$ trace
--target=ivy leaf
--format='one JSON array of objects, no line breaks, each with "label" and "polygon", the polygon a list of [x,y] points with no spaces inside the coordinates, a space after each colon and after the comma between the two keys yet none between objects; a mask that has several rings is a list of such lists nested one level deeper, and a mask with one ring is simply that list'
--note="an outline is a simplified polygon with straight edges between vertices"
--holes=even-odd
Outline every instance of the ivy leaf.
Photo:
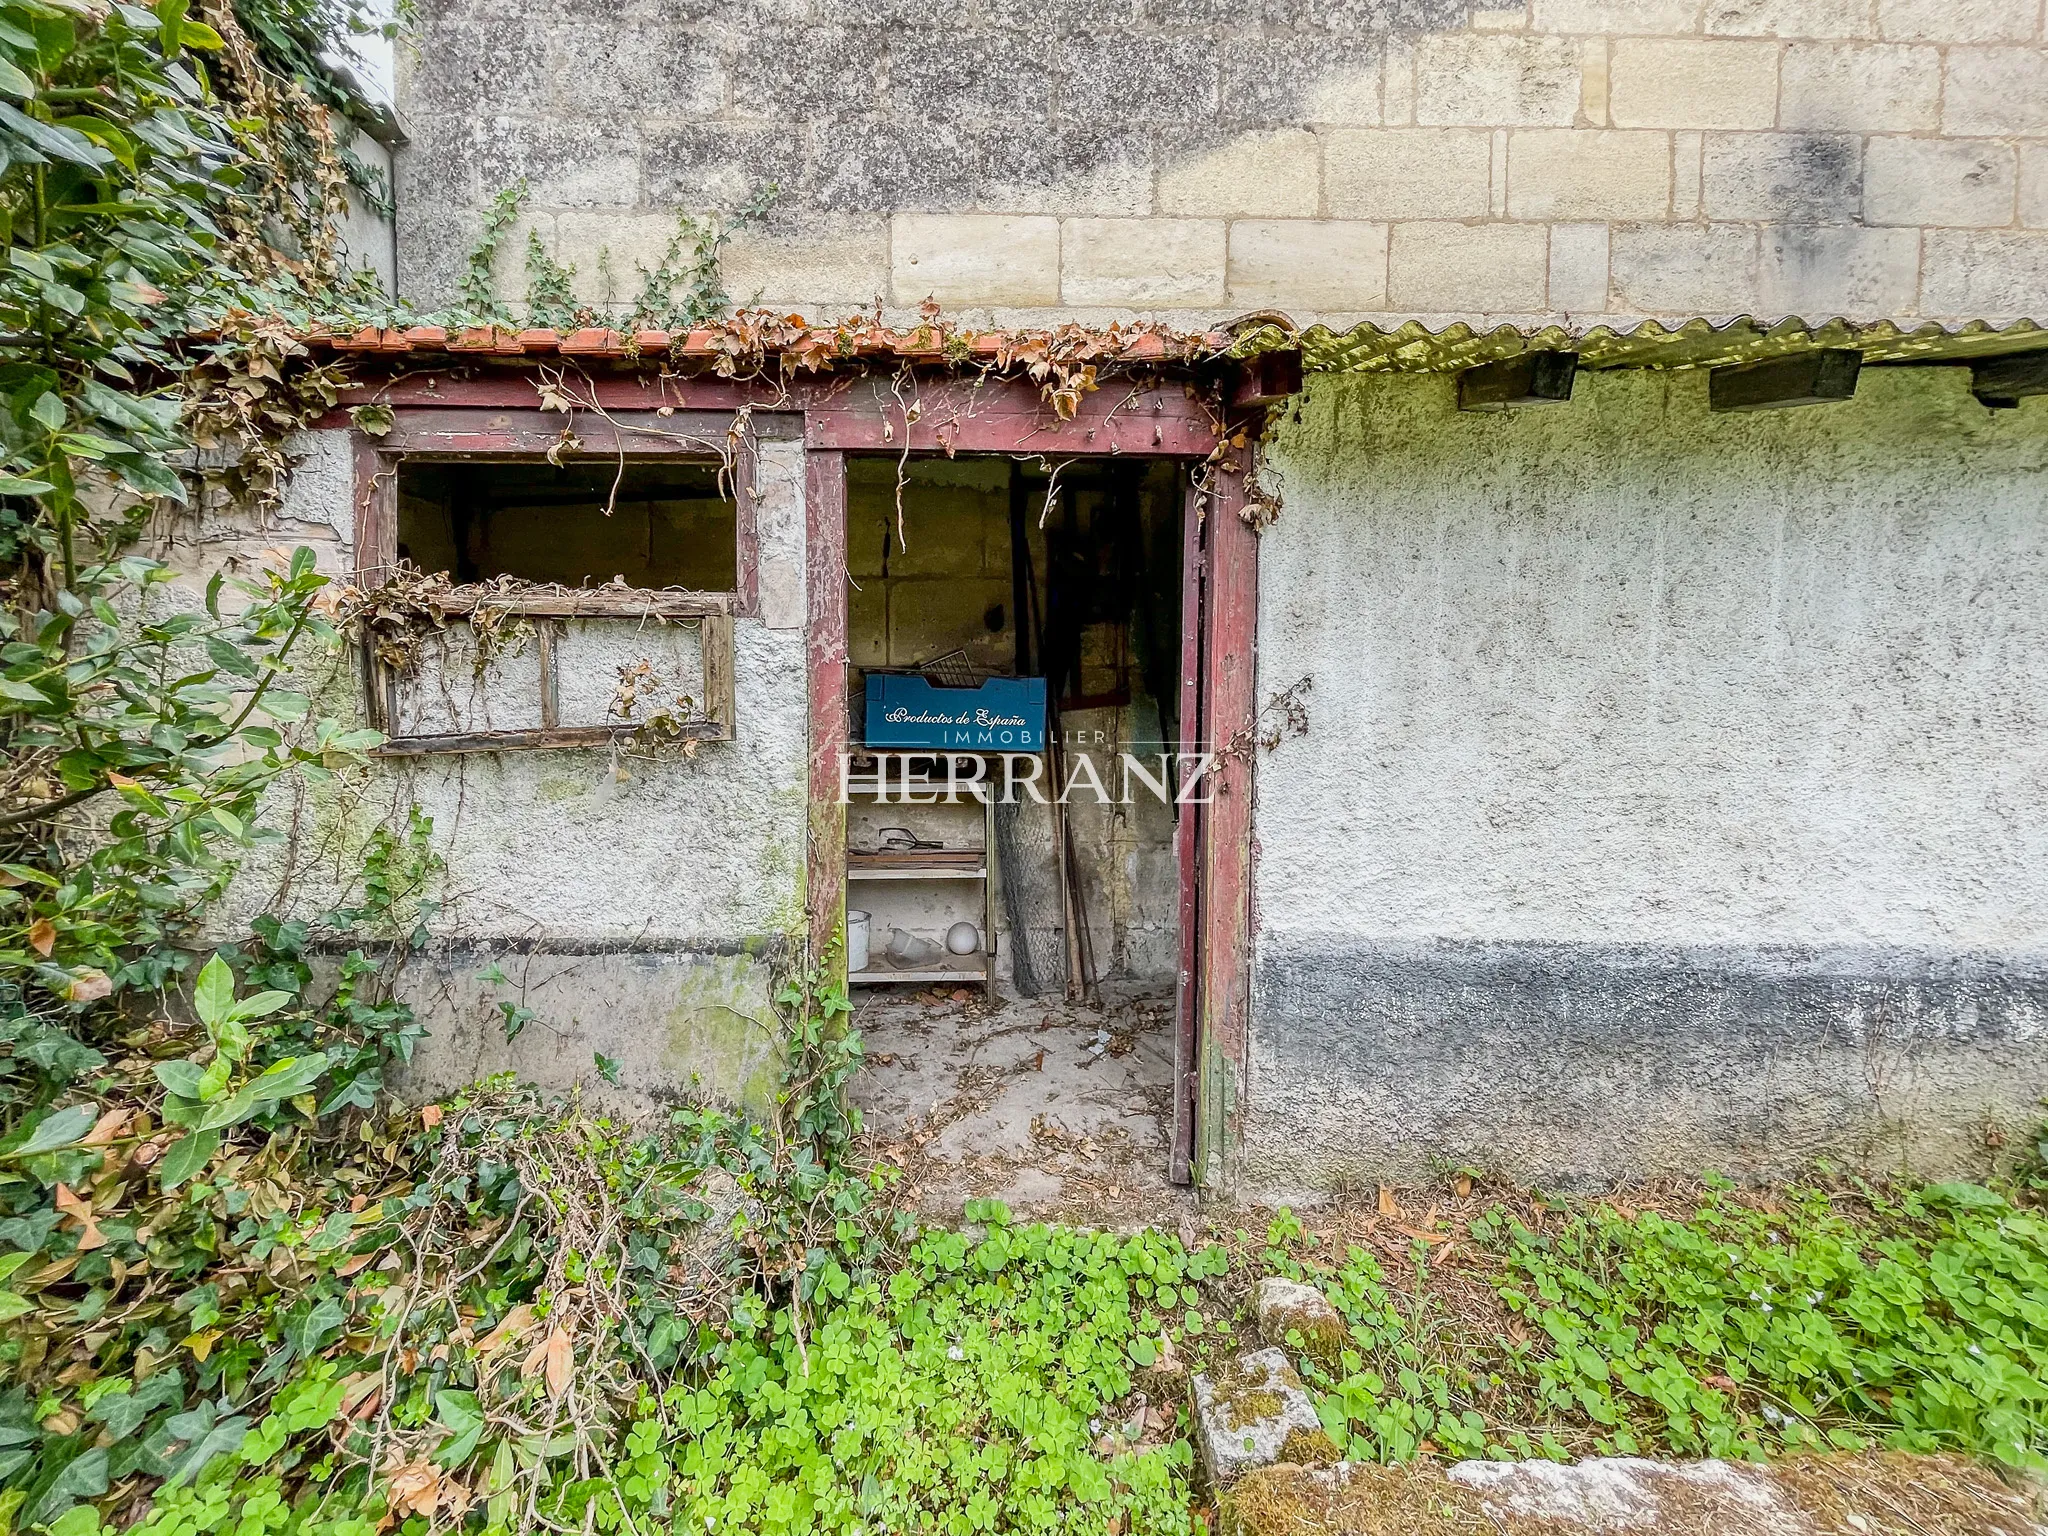
[{"label": "ivy leaf", "polygon": [[54,1151],[77,1143],[90,1130],[98,1115],[97,1105],[81,1104],[57,1112],[43,1120],[23,1143],[2,1155],[11,1158],[24,1158]]},{"label": "ivy leaf", "polygon": [[28,116],[13,106],[0,101],[0,125],[10,129],[41,155],[83,166],[89,169],[97,169],[113,164],[113,156],[76,131],[56,129]]},{"label": "ivy leaf", "polygon": [[220,953],[215,953],[200,971],[194,988],[194,1003],[201,1021],[211,1032],[219,1022],[229,1017],[234,1004],[234,978],[231,970]]},{"label": "ivy leaf", "polygon": [[86,1413],[88,1419],[101,1423],[116,1440],[126,1439],[133,1435],[156,1409],[181,1403],[184,1395],[183,1379],[179,1369],[172,1367],[158,1372],[131,1390],[109,1392],[96,1400]]},{"label": "ivy leaf", "polygon": [[200,1120],[198,1129],[202,1131],[220,1130],[235,1125],[259,1112],[267,1104],[297,1097],[313,1088],[326,1068],[329,1059],[324,1052],[316,1052],[304,1057],[284,1059],[272,1066],[259,1077],[244,1084],[236,1092],[214,1107]]},{"label": "ivy leaf", "polygon": [[475,1451],[486,1422],[474,1392],[463,1390],[445,1390],[435,1394],[436,1417],[453,1436],[435,1452],[433,1459],[444,1467],[457,1468]]},{"label": "ivy leaf", "polygon": [[238,1415],[222,1419],[213,1403],[207,1402],[167,1420],[167,1427],[175,1440],[185,1442],[185,1448],[170,1458],[171,1471],[164,1485],[169,1489],[197,1476],[216,1457],[238,1451],[251,1423],[249,1417]]},{"label": "ivy leaf", "polygon": [[35,1523],[49,1523],[80,1500],[96,1497],[106,1492],[108,1485],[108,1453],[105,1448],[97,1447],[85,1451],[67,1463],[36,1505],[31,1518]]},{"label": "ivy leaf", "polygon": [[202,1098],[201,1084],[204,1073],[202,1068],[189,1060],[176,1059],[156,1063],[152,1071],[158,1080],[169,1092],[187,1099],[197,1100]]},{"label": "ivy leaf", "polygon": [[188,1134],[170,1147],[159,1165],[159,1184],[166,1193],[182,1184],[206,1166],[219,1146],[219,1132],[214,1129],[201,1129]]}]

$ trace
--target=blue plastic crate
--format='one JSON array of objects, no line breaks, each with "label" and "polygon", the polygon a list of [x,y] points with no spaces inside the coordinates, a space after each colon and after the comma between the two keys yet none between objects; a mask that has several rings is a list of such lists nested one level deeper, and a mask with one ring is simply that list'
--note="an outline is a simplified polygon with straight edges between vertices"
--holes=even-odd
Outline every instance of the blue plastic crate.
[{"label": "blue plastic crate", "polygon": [[937,686],[918,674],[869,672],[866,679],[866,745],[890,749],[945,749],[986,752],[1039,752],[1045,745],[1046,696],[1043,678],[992,678],[975,688]]}]

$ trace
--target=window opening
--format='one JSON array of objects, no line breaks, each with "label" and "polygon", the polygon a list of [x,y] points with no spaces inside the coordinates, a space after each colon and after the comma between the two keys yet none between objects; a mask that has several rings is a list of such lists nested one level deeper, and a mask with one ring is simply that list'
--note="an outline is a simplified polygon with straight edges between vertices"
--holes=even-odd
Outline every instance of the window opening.
[{"label": "window opening", "polygon": [[737,507],[720,485],[719,465],[709,463],[584,461],[491,463],[404,461],[398,468],[397,540],[398,556],[426,572],[446,572],[458,585],[503,577],[574,587],[620,582],[629,587],[732,591],[738,584]]},{"label": "window opening", "polygon": [[616,745],[627,735],[688,742],[731,739],[735,728],[733,619],[740,600],[739,510],[713,461],[589,459],[565,462],[405,459],[397,465],[394,550],[402,564],[447,583],[424,583],[419,598],[439,614],[408,666],[369,662],[372,708],[395,754]]}]

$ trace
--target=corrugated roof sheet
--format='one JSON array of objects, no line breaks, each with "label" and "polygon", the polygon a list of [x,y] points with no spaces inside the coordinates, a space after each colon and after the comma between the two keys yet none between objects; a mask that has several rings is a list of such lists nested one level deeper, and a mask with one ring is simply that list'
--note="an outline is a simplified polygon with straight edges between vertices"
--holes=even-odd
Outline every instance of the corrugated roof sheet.
[{"label": "corrugated roof sheet", "polygon": [[1475,327],[1459,321],[1434,331],[1415,319],[1389,327],[1366,321],[1340,333],[1319,324],[1299,333],[1273,320],[1199,334],[1148,325],[980,331],[939,321],[902,330],[864,324],[812,325],[799,316],[764,317],[756,312],[686,332],[475,328],[451,331],[438,325],[337,331],[315,326],[301,335],[309,345],[345,354],[451,358],[568,358],[599,361],[694,361],[724,373],[775,358],[792,369],[822,369],[861,361],[973,362],[1007,368],[1053,358],[1065,362],[1181,363],[1300,346],[1307,370],[1323,372],[1449,372],[1535,349],[1576,350],[1585,369],[1713,367],[1818,348],[1856,348],[1868,363],[1965,362],[2010,353],[2048,349],[2048,325],[2031,319],[1908,326],[1893,321],[1710,319],[1622,324]]},{"label": "corrugated roof sheet", "polygon": [[2016,320],[2001,327],[1979,319],[1948,328],[1933,322],[1909,328],[1890,321],[1860,322],[1837,318],[1816,325],[1795,317],[1768,324],[1745,316],[1717,323],[1701,316],[1672,326],[1653,320],[1622,326],[1599,324],[1581,330],[1559,325],[1530,328],[1505,325],[1483,330],[1459,322],[1434,332],[1416,320],[1388,329],[1367,321],[1340,334],[1320,325],[1295,334],[1274,323],[1240,333],[1233,349],[1241,355],[1293,345],[1301,346],[1307,370],[1334,372],[1449,372],[1531,350],[1576,350],[1584,369],[1712,367],[1820,348],[1854,348],[1870,363],[1951,361],[1961,363],[2002,354],[2048,348],[2048,330],[2035,320]]}]

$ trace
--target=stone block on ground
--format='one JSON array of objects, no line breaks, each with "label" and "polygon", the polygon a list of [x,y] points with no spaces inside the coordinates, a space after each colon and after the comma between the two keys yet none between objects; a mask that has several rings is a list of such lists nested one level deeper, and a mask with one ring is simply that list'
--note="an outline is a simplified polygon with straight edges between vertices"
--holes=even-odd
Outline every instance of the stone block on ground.
[{"label": "stone block on ground", "polygon": [[1324,1466],[1273,1465],[1247,1470],[1218,1500],[1223,1536],[1697,1536],[2044,1536],[2048,1531],[2048,1498],[2038,1486],[2006,1484],[1990,1467],[1959,1456],[1871,1452],[1794,1457],[1764,1466],[1713,1461],[1663,1462],[1631,1458],[1593,1459],[1576,1463],[1466,1461],[1447,1467],[1425,1460],[1395,1466],[1350,1462]]},{"label": "stone block on ground", "polygon": [[1340,1314],[1319,1290],[1312,1286],[1273,1275],[1260,1279],[1254,1296],[1260,1335],[1272,1346],[1287,1346],[1290,1332],[1299,1333],[1304,1351],[1319,1361],[1334,1362],[1344,1346],[1348,1333]]},{"label": "stone block on ground", "polygon": [[1283,1461],[1295,1463],[1335,1460],[1336,1454],[1299,1376],[1281,1349],[1272,1347],[1236,1356],[1225,1362],[1215,1376],[1198,1375],[1192,1380],[1197,1440],[1213,1487],[1224,1488],[1248,1470]]}]

